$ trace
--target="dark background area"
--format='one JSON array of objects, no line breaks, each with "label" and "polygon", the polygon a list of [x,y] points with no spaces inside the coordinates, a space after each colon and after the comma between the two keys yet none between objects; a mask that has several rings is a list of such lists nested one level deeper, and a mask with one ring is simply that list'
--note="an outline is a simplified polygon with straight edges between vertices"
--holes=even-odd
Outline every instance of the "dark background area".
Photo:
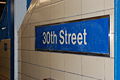
[{"label": "dark background area", "polygon": [[[7,4],[2,4],[0,3],[0,19],[4,8],[4,6]],[[7,1],[5,0],[0,0],[0,2],[5,2]]]}]

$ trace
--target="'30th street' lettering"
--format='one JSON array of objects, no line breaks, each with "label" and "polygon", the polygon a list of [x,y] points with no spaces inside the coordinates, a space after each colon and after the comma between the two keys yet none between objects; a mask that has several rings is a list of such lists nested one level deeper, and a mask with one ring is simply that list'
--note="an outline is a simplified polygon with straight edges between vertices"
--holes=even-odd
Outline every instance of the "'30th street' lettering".
[{"label": "'30th street' lettering", "polygon": [[59,31],[59,35],[56,34],[55,31],[53,31],[43,32],[42,36],[43,34],[43,41],[42,39],[43,44],[62,44],[60,45],[67,44],[77,45],[75,44],[79,45],[83,45],[81,44],[87,45],[87,39],[86,41],[87,36],[87,32],[85,28],[83,32],[84,33],[68,33],[68,31],[66,30],[61,30]]}]

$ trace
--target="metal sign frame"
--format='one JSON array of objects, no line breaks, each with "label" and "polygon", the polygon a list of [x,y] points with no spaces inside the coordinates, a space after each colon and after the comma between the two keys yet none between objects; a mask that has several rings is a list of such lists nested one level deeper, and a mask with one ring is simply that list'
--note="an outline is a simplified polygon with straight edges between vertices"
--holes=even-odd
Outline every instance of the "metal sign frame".
[{"label": "metal sign frame", "polygon": [[[98,53],[93,53],[91,52],[92,54],[88,53],[88,52],[71,52],[71,51],[41,50],[41,49],[34,48],[36,49],[36,51],[63,52],[63,53],[72,53],[72,54],[83,54],[83,55],[106,56],[106,57],[110,57],[110,37],[108,36],[109,37],[109,41],[108,42],[109,42],[108,45],[109,46],[109,53],[108,54],[98,54]],[[78,20],[66,21],[66,22],[59,22],[60,23],[46,24],[46,25],[40,25],[38,26],[37,24],[36,29],[37,27],[44,27],[44,26],[49,26],[49,25],[58,25],[58,24],[64,24],[64,23],[80,22],[80,21],[86,21],[86,20],[95,20],[95,19],[106,18],[106,17],[110,17],[109,15],[104,15],[104,16],[97,16],[97,17],[85,18],[85,19],[78,19]],[[108,35],[110,31],[110,27],[108,28]],[[109,21],[110,22],[110,20]],[[37,44],[35,43],[35,44]],[[110,26],[110,25],[109,25]],[[83,53],[84,53],[84,54]]]}]

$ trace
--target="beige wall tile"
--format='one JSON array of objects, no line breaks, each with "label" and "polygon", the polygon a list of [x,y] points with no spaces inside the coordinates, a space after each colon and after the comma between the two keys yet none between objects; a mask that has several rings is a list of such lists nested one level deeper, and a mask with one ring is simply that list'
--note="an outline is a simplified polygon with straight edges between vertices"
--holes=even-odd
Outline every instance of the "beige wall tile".
[{"label": "beige wall tile", "polygon": [[64,22],[64,18],[60,18],[62,19],[55,19],[50,21],[51,24],[57,23]]},{"label": "beige wall tile", "polygon": [[46,67],[50,67],[50,56],[49,52],[42,52],[38,51],[36,52],[37,56],[37,65],[43,66]]},{"label": "beige wall tile", "polygon": [[65,80],[82,80],[81,76],[79,75],[72,74],[68,73],[65,73]]},{"label": "beige wall tile", "polygon": [[21,36],[19,36],[18,39],[18,48],[20,51],[21,47],[21,42],[22,44],[21,40]]},{"label": "beige wall tile", "polygon": [[35,35],[35,25],[28,24],[28,26],[27,24],[21,32],[22,36],[21,34],[21,37],[34,37]]},{"label": "beige wall tile", "polygon": [[37,54],[35,51],[29,51],[29,55],[28,53],[29,57],[29,63],[36,64],[37,64],[37,57],[38,59]]},{"label": "beige wall tile", "polygon": [[21,62],[18,62],[18,72],[21,73]]},{"label": "beige wall tile", "polygon": [[51,70],[51,78],[57,80],[66,80],[64,79],[65,77],[64,72],[53,70]]},{"label": "beige wall tile", "polygon": [[[30,19],[32,19],[28,22],[32,23],[39,22],[37,21],[41,21],[43,20],[38,17],[39,16],[39,12],[33,12]],[[41,11],[40,10],[40,12],[41,12]]]},{"label": "beige wall tile", "polygon": [[50,53],[50,63],[51,67],[55,69],[64,70],[64,63],[65,65],[64,60],[64,54],[58,53]]},{"label": "beige wall tile", "polygon": [[82,7],[81,3],[82,5],[82,0],[65,0],[65,16],[67,17],[68,16],[72,16],[77,15],[80,14],[78,15],[82,14]]},{"label": "beige wall tile", "polygon": [[62,0],[51,0],[51,3],[55,3],[60,1],[64,1]]},{"label": "beige wall tile", "polygon": [[33,78],[23,75],[21,75],[21,80],[35,80]]},{"label": "beige wall tile", "polygon": [[37,79],[39,78],[37,78],[38,76],[36,75],[40,74],[39,68],[41,67],[31,64],[26,64],[31,67],[28,68],[27,74],[25,75],[28,75]]},{"label": "beige wall tile", "polygon": [[[82,77],[82,80],[99,80],[97,79],[86,77]],[[102,80],[101,78],[100,80]]]},{"label": "beige wall tile", "polygon": [[[34,23],[44,21],[49,20],[51,15],[50,12],[51,14],[51,6],[47,6],[39,8],[37,10],[32,13],[32,17],[31,18],[30,23]],[[38,18],[38,16],[39,16],[39,17]]]},{"label": "beige wall tile", "polygon": [[26,51],[22,50],[21,53],[21,61],[28,62],[30,62],[30,51]]},{"label": "beige wall tile", "polygon": [[[82,14],[94,12],[102,10],[104,10],[104,0],[82,0]],[[96,4],[97,4],[97,5],[96,6]]]},{"label": "beige wall tile", "polygon": [[105,61],[105,80],[114,80],[114,59],[108,58],[106,58]]},{"label": "beige wall tile", "polygon": [[50,78],[50,69],[41,67],[38,67],[37,71],[39,72],[36,74],[36,78],[40,80],[43,80],[47,78]]},{"label": "beige wall tile", "polygon": [[59,2],[57,3],[52,5],[51,8],[51,19],[55,19],[64,17],[65,16],[64,13],[64,4],[65,6],[64,1]]},{"label": "beige wall tile", "polygon": [[25,16],[22,24],[20,28],[23,28],[23,25],[25,25],[29,23],[31,18],[32,13],[31,12],[27,12]]},{"label": "beige wall tile", "polygon": [[82,68],[82,60],[80,55],[70,54],[65,54],[65,71],[79,74],[83,74],[82,73],[81,71],[83,70],[81,70]]},{"label": "beige wall tile", "polygon": [[18,50],[18,60],[21,61],[21,50]]},{"label": "beige wall tile", "polygon": [[83,18],[89,18],[94,17],[106,15],[104,13],[106,12],[102,11],[100,12],[96,12],[87,14],[83,14],[82,17]]},{"label": "beige wall tile", "polygon": [[31,38],[27,37],[25,38],[21,38],[21,49],[26,50],[35,50],[35,38],[33,38],[29,37]]},{"label": "beige wall tile", "polygon": [[51,24],[51,21],[47,20],[49,21],[44,21],[31,24],[35,26],[40,26],[44,25]]},{"label": "beige wall tile", "polygon": [[18,76],[18,80],[23,80],[21,78],[21,74],[19,72]]},{"label": "beige wall tile", "polygon": [[99,79],[104,79],[104,66],[105,62],[104,64],[104,58],[100,57],[88,56],[82,56],[82,74],[85,76],[93,77]]},{"label": "beige wall tile", "polygon": [[114,7],[114,0],[105,0],[105,9],[115,8]]},{"label": "beige wall tile", "polygon": [[81,19],[83,17],[80,15],[78,16],[66,17],[65,16],[64,21],[69,21]]},{"label": "beige wall tile", "polygon": [[31,73],[28,73],[33,71],[31,70],[30,69],[30,64],[22,62],[21,63],[21,73],[28,74],[29,75]]},{"label": "beige wall tile", "polygon": [[[32,77],[37,79],[41,79],[42,80],[41,77],[42,75],[46,75],[47,73],[47,71],[46,73],[47,69],[42,69],[44,68],[40,69],[42,68],[38,66],[33,64],[26,63],[22,63],[22,68],[21,66],[22,72],[22,74],[25,74]],[[44,74],[41,74],[42,73]],[[50,74],[49,73],[49,75],[50,75]]]}]

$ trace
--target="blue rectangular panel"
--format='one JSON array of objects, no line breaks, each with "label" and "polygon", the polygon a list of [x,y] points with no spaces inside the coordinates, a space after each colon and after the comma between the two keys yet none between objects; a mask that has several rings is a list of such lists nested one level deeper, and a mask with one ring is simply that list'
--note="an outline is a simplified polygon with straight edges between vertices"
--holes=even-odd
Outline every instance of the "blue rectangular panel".
[{"label": "blue rectangular panel", "polygon": [[106,17],[94,18],[85,20],[81,20],[72,22],[68,22],[59,24],[48,25],[38,26],[35,28],[36,37],[35,46],[36,50],[54,51],[72,52],[77,52],[90,53],[105,54],[109,54],[109,27],[110,21],[109,23],[109,18],[108,16]]},{"label": "blue rectangular panel", "polygon": [[115,31],[114,36],[114,43],[115,41],[114,46],[114,68],[115,66],[114,71],[114,80],[120,80],[120,0],[114,0],[114,33]]}]

